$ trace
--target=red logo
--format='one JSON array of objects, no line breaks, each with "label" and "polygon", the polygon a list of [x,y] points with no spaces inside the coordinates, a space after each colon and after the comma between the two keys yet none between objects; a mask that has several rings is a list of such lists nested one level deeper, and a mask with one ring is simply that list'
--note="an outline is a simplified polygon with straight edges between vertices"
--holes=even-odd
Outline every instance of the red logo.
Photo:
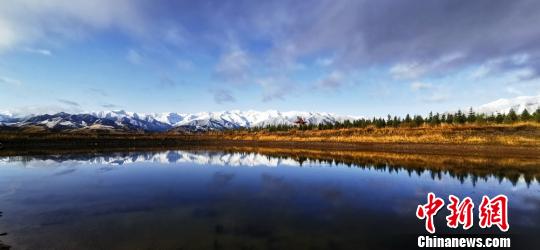
[{"label": "red logo", "polygon": [[507,204],[508,198],[504,195],[499,195],[490,200],[487,196],[483,196],[482,201],[479,208],[480,228],[488,228],[494,225],[498,226],[500,230],[506,232],[509,228],[507,212]]},{"label": "red logo", "polygon": [[437,213],[444,205],[444,201],[440,198],[436,198],[434,194],[434,193],[429,192],[427,200],[427,204],[423,205],[419,205],[416,212],[416,216],[420,219],[424,219],[426,220],[425,225],[427,231],[431,233],[435,233],[435,229],[434,225],[433,218]]},{"label": "red logo", "polygon": [[447,205],[447,209],[451,211],[450,215],[446,217],[447,222],[447,226],[451,228],[457,228],[459,224],[463,224],[463,229],[467,230],[472,227],[473,223],[473,211],[474,205],[471,198],[467,197],[460,202],[459,198],[453,195],[449,195],[450,204]]},{"label": "red logo", "polygon": [[[491,199],[487,196],[483,196],[482,201],[479,207],[479,226],[482,228],[489,228],[493,225],[496,225],[501,231],[505,232],[509,230],[508,215],[508,211],[507,207],[508,203],[508,198],[504,195],[499,195]],[[449,195],[449,204],[446,206],[450,213],[446,218],[448,228],[458,228],[459,225],[463,225],[462,228],[466,230],[472,227],[474,214],[473,215],[474,203],[470,197],[466,197],[462,200],[453,195]],[[417,207],[416,214],[417,218],[425,221],[425,227],[428,232],[432,234],[435,233],[434,217],[443,206],[445,203],[443,199],[436,197],[434,193],[430,192],[427,196],[427,203]]]}]

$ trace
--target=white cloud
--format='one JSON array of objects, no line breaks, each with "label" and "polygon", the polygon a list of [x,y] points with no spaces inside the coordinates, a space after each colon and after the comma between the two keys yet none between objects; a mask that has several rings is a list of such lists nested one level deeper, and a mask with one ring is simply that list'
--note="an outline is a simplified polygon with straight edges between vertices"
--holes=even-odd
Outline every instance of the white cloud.
[{"label": "white cloud", "polygon": [[431,62],[427,63],[413,62],[399,63],[390,68],[390,73],[394,79],[416,79],[429,73],[439,71],[450,65],[456,61],[465,57],[464,53],[451,53],[442,56]]},{"label": "white cloud", "polygon": [[130,63],[135,64],[141,64],[142,62],[142,56],[136,50],[130,49],[127,54],[126,57],[126,58]]},{"label": "white cloud", "polygon": [[511,57],[512,62],[517,65],[522,65],[528,62],[530,57],[529,54],[524,53],[522,54],[517,54]]},{"label": "white cloud", "polygon": [[51,56],[52,54],[53,53],[49,50],[43,49],[29,48],[25,48],[24,51],[31,53],[38,54],[46,56]]},{"label": "white cloud", "polygon": [[74,101],[65,99],[57,99],[57,101],[66,105],[80,107],[80,104]]},{"label": "white cloud", "polygon": [[194,66],[192,61],[183,59],[178,59],[176,63],[178,69],[182,71],[187,71],[193,69]]},{"label": "white cloud", "polygon": [[1,76],[0,77],[0,83],[2,83],[12,85],[20,85],[23,83],[19,80],[7,77]]},{"label": "white cloud", "polygon": [[174,27],[166,30],[164,36],[164,40],[168,43],[172,45],[179,46],[185,45],[187,41],[185,31],[176,27]]},{"label": "white cloud", "polygon": [[233,48],[228,52],[222,55],[217,64],[215,69],[216,75],[220,77],[226,81],[236,83],[245,83],[249,79],[250,65],[250,59],[247,53],[239,48]]},{"label": "white cloud", "polygon": [[489,74],[491,70],[487,65],[481,65],[473,71],[472,72],[469,76],[469,79],[475,80],[483,78]]},{"label": "white cloud", "polygon": [[511,86],[507,86],[509,87],[506,87],[505,91],[511,94],[516,95],[523,95],[523,92],[519,90],[514,87]]},{"label": "white cloud", "polygon": [[534,69],[526,65],[529,60],[530,56],[527,54],[516,54],[511,56],[505,57],[501,57],[489,60],[483,63],[479,66],[469,75],[469,79],[475,80],[488,77],[490,76],[494,77],[509,76],[517,76],[522,79],[533,77],[536,74]]},{"label": "white cloud", "polygon": [[333,71],[328,75],[324,78],[318,81],[317,86],[320,87],[330,89],[337,89],[343,86],[345,82],[344,76],[341,72],[337,71]]},{"label": "white cloud", "polygon": [[217,90],[213,90],[209,91],[213,94],[214,100],[215,102],[219,104],[223,104],[229,102],[235,102],[236,100],[232,94],[231,91],[224,89],[215,89]]},{"label": "white cloud", "polygon": [[331,66],[334,62],[335,59],[330,57],[327,57],[323,58],[318,58],[315,60],[315,64],[321,67],[327,67]]},{"label": "white cloud", "polygon": [[448,100],[449,98],[449,96],[445,94],[441,93],[434,93],[430,95],[424,98],[423,97],[423,101],[428,102],[443,102]]},{"label": "white cloud", "polygon": [[118,28],[134,35],[141,35],[146,28],[139,2],[128,0],[103,0],[81,1],[57,0],[37,1],[31,0],[0,1],[0,52],[31,45],[37,42],[41,44],[45,42],[56,42],[60,39],[70,39],[77,38],[89,31],[112,28]]},{"label": "white cloud", "polygon": [[434,86],[430,83],[420,82],[417,81],[410,84],[410,88],[414,91],[429,89],[430,89]]},{"label": "white cloud", "polygon": [[256,83],[262,87],[263,91],[263,101],[266,102],[271,101],[277,99],[284,100],[284,96],[291,94],[295,90],[295,86],[290,80],[283,77],[267,77],[256,80]]},{"label": "white cloud", "polygon": [[32,105],[16,107],[10,110],[15,116],[23,116],[43,114],[53,114],[61,112],[65,112],[74,114],[84,112],[79,106],[67,105],[60,106],[58,105],[49,105],[45,104],[43,105]]},{"label": "white cloud", "polygon": [[413,79],[418,77],[424,74],[427,70],[427,69],[425,65],[421,65],[420,63],[413,62],[411,63],[400,63],[395,65],[391,68],[390,69],[390,74],[396,79]]}]

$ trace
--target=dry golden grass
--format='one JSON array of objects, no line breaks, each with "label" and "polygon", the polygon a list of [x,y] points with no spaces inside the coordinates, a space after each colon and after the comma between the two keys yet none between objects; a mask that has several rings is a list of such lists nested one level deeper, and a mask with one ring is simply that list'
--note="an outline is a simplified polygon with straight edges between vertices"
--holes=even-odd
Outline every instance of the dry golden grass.
[{"label": "dry golden grass", "polygon": [[114,143],[129,142],[163,142],[170,143],[192,142],[246,141],[267,143],[274,142],[339,143],[368,144],[412,144],[467,145],[516,146],[540,148],[540,123],[520,123],[508,125],[463,125],[455,126],[449,125],[416,127],[412,128],[407,127],[395,128],[353,128],[326,130],[308,130],[304,131],[296,129],[281,132],[257,131],[234,131],[195,133],[178,133],[174,132],[160,133],[146,133],[142,132],[130,133],[115,131],[76,131],[59,133],[38,131],[0,131],[0,143],[6,143],[32,145],[38,142],[42,143],[51,142],[73,144],[86,141],[94,143],[118,141]]},{"label": "dry golden grass", "polygon": [[239,131],[219,133],[212,133],[212,135],[232,140],[275,141],[308,142],[334,142],[357,143],[402,143],[447,144],[489,145],[530,146],[540,146],[540,125],[537,123],[520,123],[509,125],[468,125],[452,126],[446,125],[433,127],[429,126],[425,126],[416,128],[376,128],[372,127],[364,128],[355,128],[328,130],[310,130],[306,131],[294,130],[283,132],[271,132],[265,131],[253,132]]}]

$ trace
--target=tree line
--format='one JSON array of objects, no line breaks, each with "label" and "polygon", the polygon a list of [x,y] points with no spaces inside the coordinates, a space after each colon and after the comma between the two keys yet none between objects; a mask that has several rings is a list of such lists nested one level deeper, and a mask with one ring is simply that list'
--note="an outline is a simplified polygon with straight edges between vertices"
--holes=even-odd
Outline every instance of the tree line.
[{"label": "tree line", "polygon": [[442,124],[456,125],[473,124],[483,125],[490,124],[511,124],[519,122],[535,122],[540,123],[540,107],[535,112],[531,113],[526,109],[520,114],[512,109],[507,113],[486,114],[482,113],[476,113],[471,107],[467,113],[460,110],[454,113],[436,113],[430,112],[428,116],[414,115],[407,114],[405,117],[393,116],[389,115],[385,118],[379,117],[374,117],[370,119],[345,120],[341,122],[318,124],[287,125],[288,124],[268,125],[263,127],[253,128],[249,128],[250,131],[257,131],[264,130],[272,132],[277,131],[287,131],[292,129],[307,130],[323,130],[347,128],[358,128],[375,127],[377,128],[392,127],[396,128],[401,127],[418,127],[426,125],[433,126],[438,126]]}]

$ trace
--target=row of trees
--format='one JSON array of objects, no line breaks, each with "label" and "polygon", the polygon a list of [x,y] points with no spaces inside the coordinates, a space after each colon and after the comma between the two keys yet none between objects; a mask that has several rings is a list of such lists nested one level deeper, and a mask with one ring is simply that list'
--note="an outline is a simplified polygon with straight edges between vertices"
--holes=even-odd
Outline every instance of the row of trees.
[{"label": "row of trees", "polygon": [[261,130],[274,131],[287,131],[293,129],[308,130],[312,130],[316,129],[321,130],[347,128],[364,128],[369,126],[373,126],[378,128],[389,127],[417,127],[425,125],[436,126],[443,124],[452,124],[456,125],[469,124],[510,124],[518,122],[540,122],[540,108],[531,114],[526,108],[521,114],[516,113],[512,108],[508,113],[489,114],[475,113],[471,107],[467,113],[460,110],[454,113],[442,113],[444,114],[430,112],[428,116],[424,117],[420,115],[414,115],[412,116],[408,114],[404,117],[392,116],[388,115],[386,118],[376,117],[370,119],[346,120],[342,122],[319,124],[280,125],[269,125],[263,128],[255,128],[249,129],[255,131]]}]

